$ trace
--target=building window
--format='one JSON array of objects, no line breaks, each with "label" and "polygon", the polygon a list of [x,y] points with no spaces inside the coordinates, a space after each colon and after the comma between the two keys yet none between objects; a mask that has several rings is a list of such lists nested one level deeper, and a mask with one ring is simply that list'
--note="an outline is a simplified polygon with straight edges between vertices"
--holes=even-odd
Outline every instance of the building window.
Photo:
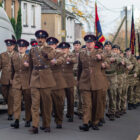
[{"label": "building window", "polygon": [[27,10],[27,3],[24,3],[23,6],[23,24],[27,26],[28,25],[28,21]]},{"label": "building window", "polygon": [[32,27],[35,27],[35,5],[32,5],[31,10],[31,23]]},{"label": "building window", "polygon": [[11,10],[11,17],[14,18],[15,18],[15,1],[12,1]]},{"label": "building window", "polygon": [[2,0],[2,6],[5,10],[5,0]]}]

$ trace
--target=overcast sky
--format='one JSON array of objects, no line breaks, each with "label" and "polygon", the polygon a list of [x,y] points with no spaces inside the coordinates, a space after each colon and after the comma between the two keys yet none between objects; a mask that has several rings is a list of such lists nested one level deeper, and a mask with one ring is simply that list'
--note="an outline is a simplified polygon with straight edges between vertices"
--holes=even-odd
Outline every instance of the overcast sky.
[{"label": "overcast sky", "polygon": [[[139,16],[140,19],[140,0],[97,0],[98,5],[99,9],[99,17],[101,22],[103,33],[106,34],[110,33],[114,31],[116,31],[116,29],[117,29],[119,25],[118,24],[121,18],[121,13],[119,12],[123,10],[123,7],[128,6],[129,8],[130,9],[133,3],[135,11],[135,20],[136,22]],[[130,15],[128,20],[132,20],[131,19]]]}]

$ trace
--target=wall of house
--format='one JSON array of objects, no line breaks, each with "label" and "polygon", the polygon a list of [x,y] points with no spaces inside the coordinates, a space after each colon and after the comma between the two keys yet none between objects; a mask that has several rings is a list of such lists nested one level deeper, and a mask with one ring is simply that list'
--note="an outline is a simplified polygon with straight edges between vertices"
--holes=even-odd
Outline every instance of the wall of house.
[{"label": "wall of house", "polygon": [[75,23],[75,40],[79,40],[82,41],[82,25],[78,23]]},{"label": "wall of house", "polygon": [[61,20],[61,15],[55,15],[55,35],[60,42],[61,42],[62,39],[61,34],[62,21]]},{"label": "wall of house", "polygon": [[[21,38],[28,40],[29,42],[34,39],[35,39],[35,35],[34,35],[37,30],[41,29],[41,5],[39,3],[33,2],[29,2],[25,0],[25,1],[23,0],[21,3],[22,19],[22,34]],[[26,11],[24,7],[24,4],[27,4],[27,18],[25,15],[26,14],[25,10]],[[35,8],[35,13],[34,13],[35,15],[33,19],[33,17],[32,6],[36,7]],[[26,23],[25,21],[25,17],[26,17],[27,21]],[[34,25],[32,21],[34,20],[34,22],[35,20]]]},{"label": "wall of house", "polygon": [[56,37],[60,42],[61,40],[61,16],[57,14],[42,14],[42,29],[46,30],[49,34],[49,36],[51,36]]},{"label": "wall of house", "polygon": [[42,29],[47,31],[50,37],[51,36],[55,36],[55,14],[42,14],[41,18],[42,16]]},{"label": "wall of house", "polygon": [[69,42],[71,45],[72,48],[72,45],[75,40],[75,20],[72,18],[67,17],[66,20],[66,42]]},{"label": "wall of house", "polygon": [[[3,5],[5,10],[7,14],[10,19],[12,18],[12,2],[13,0],[0,0],[0,2],[3,2]],[[14,0],[14,3],[15,3],[14,6],[14,18],[17,19],[19,7],[19,1],[18,0]]]}]

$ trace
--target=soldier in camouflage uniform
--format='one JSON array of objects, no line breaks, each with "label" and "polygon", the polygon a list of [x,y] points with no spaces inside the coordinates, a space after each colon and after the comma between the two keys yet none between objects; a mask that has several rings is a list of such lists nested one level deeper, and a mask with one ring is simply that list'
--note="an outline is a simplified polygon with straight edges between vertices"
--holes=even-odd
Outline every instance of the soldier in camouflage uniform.
[{"label": "soldier in camouflage uniform", "polygon": [[127,78],[129,70],[130,70],[134,67],[133,66],[129,60],[125,57],[124,58],[124,54],[121,50],[120,55],[122,57],[123,57],[125,64],[125,66],[123,72],[123,84],[122,89],[121,102],[120,106],[121,110],[121,115],[126,114],[127,106],[127,93],[128,85]]},{"label": "soldier in camouflage uniform", "polygon": [[138,106],[136,107],[140,106],[140,56],[137,57],[138,67],[138,71],[137,76],[138,74],[137,78],[135,90],[134,101],[135,106]]},{"label": "soldier in camouflage uniform", "polygon": [[122,102],[125,103],[126,101],[126,94],[123,93],[123,87],[125,80],[124,82],[125,78],[125,71],[130,70],[132,67],[131,63],[129,63],[129,61],[125,58],[124,57],[124,56],[119,53],[121,53],[119,45],[118,47],[117,45],[116,49],[113,50],[116,51],[117,55],[118,53],[119,58],[117,64],[118,62],[117,70],[117,74],[118,86],[117,90],[116,109],[117,109],[116,112],[116,117],[121,117],[119,116],[124,114],[124,108],[120,108],[123,106],[121,106]]},{"label": "soldier in camouflage uniform", "polygon": [[118,51],[119,53],[120,47],[118,45],[114,45],[113,48],[113,52],[117,55],[118,55],[119,58],[117,64],[118,64],[116,68],[117,76],[117,90],[116,94],[117,92],[116,97],[116,111],[115,115],[117,118],[121,118],[120,117],[121,108],[120,110],[121,99],[123,86],[124,72],[124,64],[125,66],[123,59],[119,54]]},{"label": "soldier in camouflage uniform", "polygon": [[134,88],[136,84],[136,80],[138,69],[137,65],[137,61],[135,57],[131,54],[131,52],[130,48],[128,48],[124,51],[126,51],[126,56],[131,62],[133,66],[132,70],[130,71],[129,71],[127,79],[128,81],[128,108],[129,110],[137,108],[136,107],[134,103],[135,101],[134,100],[134,96],[135,92],[134,94]]},{"label": "soldier in camouflage uniform", "polygon": [[117,68],[118,64],[120,61],[120,59],[118,55],[111,50],[114,49],[118,48],[117,47],[115,44],[112,49],[112,46],[111,42],[107,41],[104,46],[105,50],[108,63],[110,63],[110,68],[106,70],[106,75],[109,81],[110,85],[108,91],[108,97],[109,101],[108,112],[106,115],[108,116],[111,121],[115,120],[115,116],[118,117],[120,116],[117,114],[116,113],[116,106],[117,92],[118,84],[117,79],[118,81],[117,76]]},{"label": "soldier in camouflage uniform", "polygon": [[[83,118],[82,117],[82,104],[81,95],[79,89],[79,88],[77,85],[75,88],[75,98],[74,98],[76,106],[77,106],[77,109],[74,113],[79,116],[79,119]],[[75,79],[77,80],[78,65],[78,63],[79,53],[81,49],[81,42],[77,40],[73,43],[74,48],[73,53],[76,57],[77,59],[77,63],[75,63],[73,68],[74,74]]]}]

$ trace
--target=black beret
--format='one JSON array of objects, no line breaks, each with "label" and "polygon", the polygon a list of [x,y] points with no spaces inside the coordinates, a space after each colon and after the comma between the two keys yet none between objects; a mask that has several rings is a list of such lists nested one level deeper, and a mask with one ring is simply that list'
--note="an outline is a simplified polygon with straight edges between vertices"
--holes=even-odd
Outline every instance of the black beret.
[{"label": "black beret", "polygon": [[74,41],[73,45],[80,44],[81,46],[81,42],[79,40],[75,40],[77,41]]},{"label": "black beret", "polygon": [[87,43],[96,41],[97,39],[95,35],[87,35],[84,37],[84,41],[87,42]]},{"label": "black beret", "polygon": [[125,51],[125,52],[130,51],[132,50],[130,48],[126,48]]},{"label": "black beret", "polygon": [[106,41],[104,44],[104,46],[109,45],[113,46],[111,45],[113,44],[109,41]]},{"label": "black beret", "polygon": [[68,48],[70,48],[70,44],[67,42],[62,42],[58,45],[63,49]]},{"label": "black beret", "polygon": [[58,49],[56,48],[62,49],[62,45],[61,47],[60,44],[55,48]]},{"label": "black beret", "polygon": [[120,46],[119,46],[115,44],[115,45],[112,46],[112,49],[116,49],[114,48],[120,49]]},{"label": "black beret", "polygon": [[35,32],[36,39],[37,38],[47,38],[48,37],[48,33],[44,30],[39,30]]},{"label": "black beret", "polygon": [[53,37],[49,37],[46,41],[48,44],[49,45],[57,44],[59,42],[57,38]]},{"label": "black beret", "polygon": [[23,39],[19,39],[17,42],[17,45],[20,47],[28,47],[29,46],[29,42]]},{"label": "black beret", "polygon": [[140,56],[135,57],[138,59],[136,60],[140,60]]},{"label": "black beret", "polygon": [[86,48],[86,45],[84,45],[83,44],[82,49]]},{"label": "black beret", "polygon": [[5,42],[7,46],[11,46],[16,44],[16,40],[11,39],[7,39],[6,41],[5,39]]}]

